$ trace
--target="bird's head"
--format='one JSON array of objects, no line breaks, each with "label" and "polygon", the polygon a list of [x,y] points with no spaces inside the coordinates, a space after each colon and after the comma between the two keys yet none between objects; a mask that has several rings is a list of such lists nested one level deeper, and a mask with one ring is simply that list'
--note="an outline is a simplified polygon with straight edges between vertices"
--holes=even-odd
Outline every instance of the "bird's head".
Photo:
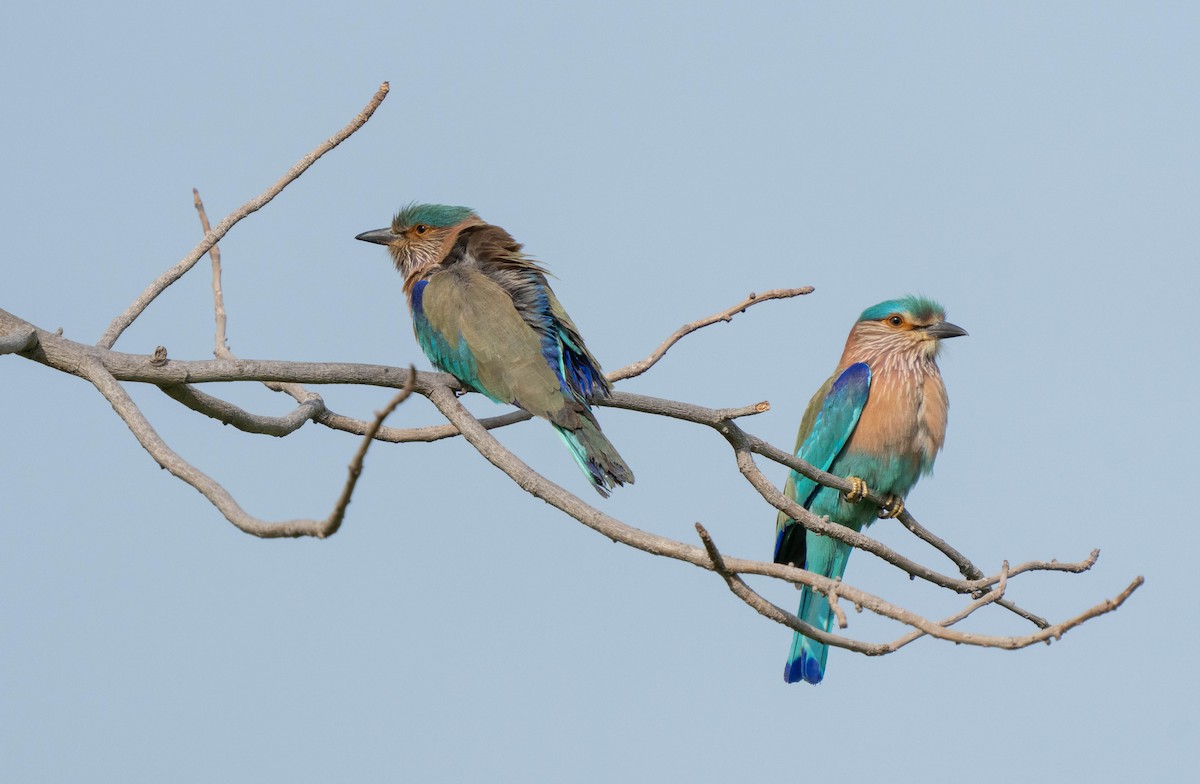
[{"label": "bird's head", "polygon": [[854,348],[854,353],[865,359],[869,356],[892,354],[922,360],[933,360],[937,355],[941,340],[969,334],[964,329],[945,320],[945,313],[941,305],[925,297],[909,296],[904,298],[885,301],[863,311],[851,334],[848,348]]},{"label": "bird's head", "polygon": [[407,280],[437,265],[449,252],[462,229],[484,223],[470,208],[457,206],[418,204],[411,204],[401,209],[394,218],[390,227],[360,233],[355,239],[387,246],[397,268]]}]

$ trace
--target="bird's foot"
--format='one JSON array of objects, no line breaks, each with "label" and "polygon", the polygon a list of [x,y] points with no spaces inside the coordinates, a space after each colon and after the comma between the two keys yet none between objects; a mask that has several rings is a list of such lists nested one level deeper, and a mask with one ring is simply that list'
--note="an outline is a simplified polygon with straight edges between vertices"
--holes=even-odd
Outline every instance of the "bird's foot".
[{"label": "bird's foot", "polygon": [[861,477],[855,476],[848,476],[847,481],[851,484],[851,488],[843,493],[844,499],[849,503],[856,503],[864,499],[869,491],[866,482]]},{"label": "bird's foot", "polygon": [[902,498],[894,495],[889,495],[885,500],[885,504],[880,508],[877,514],[878,518],[882,519],[897,518],[904,510],[904,502]]}]

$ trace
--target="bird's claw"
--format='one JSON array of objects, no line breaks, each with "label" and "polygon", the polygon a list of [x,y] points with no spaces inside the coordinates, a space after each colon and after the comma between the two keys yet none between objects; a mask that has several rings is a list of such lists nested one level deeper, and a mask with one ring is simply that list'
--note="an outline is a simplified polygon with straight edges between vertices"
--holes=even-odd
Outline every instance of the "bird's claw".
[{"label": "bird's claw", "polygon": [[885,504],[880,508],[877,514],[878,518],[882,519],[897,518],[904,510],[904,502],[902,498],[894,495],[889,495],[885,500]]},{"label": "bird's claw", "polygon": [[851,484],[851,488],[842,494],[847,503],[856,503],[864,499],[869,491],[865,481],[861,477],[855,476],[848,476],[847,481]]}]

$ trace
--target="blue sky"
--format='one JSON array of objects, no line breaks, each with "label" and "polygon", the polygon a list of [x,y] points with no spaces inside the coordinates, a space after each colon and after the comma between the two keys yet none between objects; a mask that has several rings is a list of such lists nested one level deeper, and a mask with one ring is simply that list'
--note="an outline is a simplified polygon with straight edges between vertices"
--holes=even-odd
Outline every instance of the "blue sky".
[{"label": "blue sky", "polygon": [[[621,388],[718,407],[770,400],[773,408],[745,426],[787,448],[810,395],[834,367],[849,327],[863,307],[910,292],[936,297],[972,336],[948,344],[941,363],[952,403],[947,443],[936,472],[909,496],[910,511],[987,569],[1035,558],[1080,559],[1099,546],[1100,563],[1086,576],[1029,575],[1009,586],[1015,601],[1059,620],[1147,577],[1125,608],[1047,645],[1010,653],[922,641],[880,660],[834,650],[821,687],[785,686],[780,676],[790,634],[743,607],[713,574],[614,545],[523,493],[460,441],[375,447],[341,533],[327,541],[260,541],[237,532],[193,490],[160,471],[91,386],[17,357],[0,357],[0,522],[0,778],[13,781],[562,780],[891,779],[1053,777],[1097,782],[1164,779],[1181,771],[1198,737],[1195,606],[1181,577],[1193,571],[1197,356],[1194,322],[1200,193],[1199,13],[1188,4],[574,4],[208,3],[201,7],[121,3],[9,8],[0,31],[4,155],[0,157],[0,219],[7,257],[0,307],[86,343],[201,237],[190,189],[199,188],[214,221],[255,195],[357,112],[384,79],[393,91],[369,125],[223,242],[230,347],[241,357],[427,365],[411,335],[397,277],[382,250],[352,240],[412,200],[468,205],[509,230],[557,275],[556,291],[608,369],[641,358],[678,326],[768,288],[815,285],[812,296],[764,305],[685,340],[653,371]],[[685,424],[604,408],[600,420],[639,480],[600,505],[635,526],[693,543],[699,520],[731,556],[770,558],[774,515],[739,476],[720,436]],[[239,434],[136,386],[130,390],[165,439],[262,518],[323,516],[332,505],[358,439],[309,426],[283,440]],[[203,264],[163,295],[116,346],[203,360],[212,352],[211,291]],[[958,604],[857,552],[845,580],[937,618]],[[592,494],[549,427],[529,422],[499,434],[523,459],[590,501]],[[389,398],[385,390],[320,389],[336,410],[365,417]],[[224,385],[212,390],[263,413],[285,413],[288,401],[265,390]],[[870,533],[931,565],[939,562],[895,524],[879,523]],[[428,402],[410,401],[388,423],[402,427],[439,421]],[[861,614],[849,630],[866,639],[893,639],[899,627]],[[1027,627],[992,609],[967,628],[1021,634]],[[794,590],[758,581],[770,599],[791,607]],[[476,396],[468,402],[481,415],[501,410]]]}]

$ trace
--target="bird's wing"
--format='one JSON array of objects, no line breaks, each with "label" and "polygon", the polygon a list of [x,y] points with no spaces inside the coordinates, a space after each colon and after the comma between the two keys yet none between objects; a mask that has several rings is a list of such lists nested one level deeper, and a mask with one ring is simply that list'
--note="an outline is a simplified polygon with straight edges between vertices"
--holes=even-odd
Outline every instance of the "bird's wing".
[{"label": "bird's wing", "polygon": [[[871,377],[870,368],[864,363],[855,363],[847,368],[839,375],[828,380],[811,400],[802,420],[795,455],[823,471],[828,470],[853,433],[868,399]],[[822,485],[792,470],[783,491],[792,499],[808,509]],[[790,547],[785,547],[785,532],[792,524],[791,518],[781,512],[777,517],[777,537],[775,558],[777,562],[803,563],[803,557],[798,561],[791,558],[785,561],[779,560],[785,549],[802,551],[803,536]]]},{"label": "bird's wing", "polygon": [[588,350],[577,328],[551,289],[547,285],[546,290],[548,309],[547,313],[552,323],[552,332],[558,342],[559,366],[561,375],[571,390],[582,400],[589,401],[599,397],[606,397],[611,393],[611,388],[597,360]]},{"label": "bird's wing", "polygon": [[462,257],[507,292],[519,314],[533,331],[539,335],[543,354],[565,384],[565,388],[582,403],[610,394],[610,386],[594,356],[589,352],[576,326],[548,284],[546,270],[535,260],[521,252],[521,247],[500,227],[480,226],[465,231],[460,241],[465,251]]},{"label": "bird's wing", "polygon": [[435,365],[498,402],[511,403],[571,429],[578,428],[577,406],[564,406],[566,391],[544,352],[541,337],[518,312],[510,295],[503,287],[475,268],[456,266],[432,275],[426,284],[414,286],[412,299],[414,327],[422,347]]}]

